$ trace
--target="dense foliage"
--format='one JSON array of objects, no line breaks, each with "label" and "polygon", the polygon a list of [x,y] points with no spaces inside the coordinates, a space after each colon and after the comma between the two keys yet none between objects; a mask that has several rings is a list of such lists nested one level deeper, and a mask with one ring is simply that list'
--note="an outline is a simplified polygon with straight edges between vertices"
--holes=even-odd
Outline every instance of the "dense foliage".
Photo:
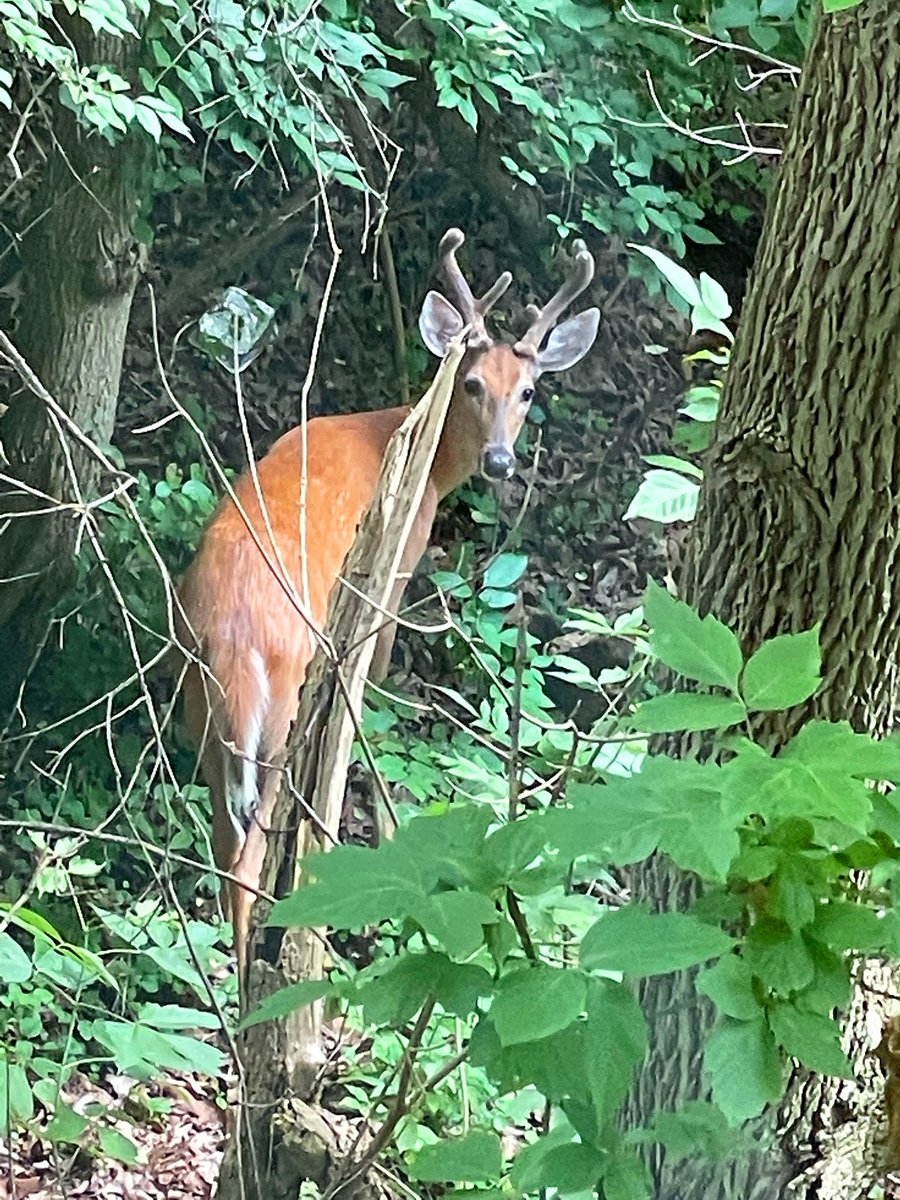
[{"label": "dense foliage", "polygon": [[[397,800],[403,828],[377,850],[349,844],[308,862],[317,882],[279,903],[274,919],[286,925],[329,926],[338,934],[330,976],[277,994],[257,1022],[322,997],[367,1041],[347,1042],[338,1086],[340,1107],[386,1131],[379,1145],[419,1184],[475,1184],[482,1194],[591,1193],[626,1200],[647,1194],[641,1146],[660,1143],[671,1156],[740,1154],[739,1127],[781,1097],[791,1061],[833,1076],[850,1072],[836,1019],[850,999],[854,954],[900,955],[893,905],[900,824],[892,793],[874,784],[900,780],[900,751],[835,723],[811,722],[776,752],[760,731],[760,715],[804,704],[820,685],[817,630],[776,638],[749,656],[714,615],[701,619],[651,581],[643,604],[570,607],[552,581],[542,580],[543,606],[566,632],[612,648],[602,670],[534,635],[523,596],[538,551],[518,518],[501,524],[492,494],[465,492],[465,534],[429,578],[432,610],[451,615],[447,630],[417,636],[444,675],[373,696],[364,721],[372,759]],[[645,284],[720,343],[693,356],[715,369],[686,394],[672,452],[645,455],[650,471],[606,503],[619,514],[664,524],[692,519],[701,469],[694,460],[714,420],[731,334],[727,292],[704,270],[695,278],[671,259],[702,253],[758,217],[794,73],[809,35],[810,7],[792,0],[727,0],[718,6],[469,0],[268,5],[100,0],[4,0],[0,92],[14,165],[56,138],[53,99],[76,118],[81,136],[153,146],[154,168],[135,231],[145,245],[175,237],[162,219],[166,198],[189,194],[210,221],[224,181],[265,207],[274,191],[292,191],[334,238],[399,227],[392,186],[413,188],[399,155],[451,176],[454,196],[474,194],[538,253],[576,233],[606,237]],[[173,1071],[224,1077],[236,1000],[210,859],[207,791],[197,783],[162,674],[168,626],[166,571],[184,567],[221,481],[208,454],[218,415],[189,395],[159,464],[117,459],[130,478],[99,505],[97,525],[28,688],[29,725],[10,720],[4,745],[6,892],[0,912],[0,1120],[5,1128],[131,1162],[138,1154],[114,1108],[73,1104],[72,1081],[111,1070],[145,1081]],[[640,1128],[621,1128],[619,1109],[643,1060],[648,1036],[635,981],[688,967],[720,1016],[702,1065],[709,1094]],[[629,903],[621,869],[661,853],[695,877],[699,897],[690,912],[654,911]],[[191,340],[215,364],[230,366],[229,311]],[[653,735],[693,733],[700,759],[646,753]],[[560,541],[589,513],[559,507]],[[559,682],[576,692],[573,720],[560,711]],[[676,673],[687,690],[663,688],[660,667]],[[109,44],[128,47],[123,66],[109,67]],[[578,422],[603,422],[563,395]],[[423,361],[410,347],[405,364],[417,383]],[[13,179],[10,204],[27,227]]]}]

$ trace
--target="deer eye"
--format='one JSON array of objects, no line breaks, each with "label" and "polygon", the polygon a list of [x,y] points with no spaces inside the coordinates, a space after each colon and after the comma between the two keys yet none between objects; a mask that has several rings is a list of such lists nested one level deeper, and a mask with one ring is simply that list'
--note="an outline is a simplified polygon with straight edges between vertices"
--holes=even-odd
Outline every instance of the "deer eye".
[{"label": "deer eye", "polygon": [[534,397],[534,389],[530,387],[527,387],[522,390],[521,397],[522,404],[530,404]]},{"label": "deer eye", "polygon": [[482,394],[482,383],[477,377],[469,377],[464,382],[464,390],[469,396],[478,397]]}]

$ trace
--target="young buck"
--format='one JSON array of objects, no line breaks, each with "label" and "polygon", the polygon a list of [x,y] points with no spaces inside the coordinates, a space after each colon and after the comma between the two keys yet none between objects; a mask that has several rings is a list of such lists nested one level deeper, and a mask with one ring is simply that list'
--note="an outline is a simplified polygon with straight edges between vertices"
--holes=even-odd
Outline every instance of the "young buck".
[{"label": "young buck", "polygon": [[[214,806],[213,847],[218,867],[257,889],[265,851],[266,834],[300,688],[317,644],[314,630],[324,629],[330,594],[376,487],[388,442],[410,410],[399,408],[313,418],[306,424],[304,511],[305,529],[301,529],[301,497],[304,451],[302,426],[289,431],[234,488],[236,501],[226,497],[214,513],[180,588],[179,641],[196,651],[184,678],[186,724],[197,747]],[[530,328],[514,346],[495,342],[487,332],[484,318],[512,281],[505,272],[481,299],[475,298],[455,258],[465,236],[452,228],[440,242],[442,265],[457,307],[433,290],[425,297],[418,324],[427,348],[441,359],[451,340],[468,326],[467,345],[423,500],[403,556],[401,573],[407,576],[426,549],[439,500],[477,472],[492,480],[509,479],[516,465],[514,446],[542,372],[566,370],[581,359],[596,339],[599,310],[593,307],[556,326],[560,314],[590,283],[595,263],[583,245],[578,247],[570,277],[544,308],[529,307]],[[253,892],[229,882],[228,892],[241,985]],[[391,624],[380,631],[372,672],[378,678],[387,670],[395,628]],[[394,593],[392,611],[397,613],[403,590],[402,578]]]}]

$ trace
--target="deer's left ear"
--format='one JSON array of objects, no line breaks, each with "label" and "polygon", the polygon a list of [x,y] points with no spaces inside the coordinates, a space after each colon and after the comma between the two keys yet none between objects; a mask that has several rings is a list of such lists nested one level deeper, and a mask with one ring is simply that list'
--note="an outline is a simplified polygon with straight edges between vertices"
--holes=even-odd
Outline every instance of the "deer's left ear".
[{"label": "deer's left ear", "polygon": [[567,370],[578,362],[591,348],[596,338],[600,321],[600,309],[593,307],[565,321],[553,329],[548,336],[546,344],[537,357],[537,365],[540,372]]},{"label": "deer's left ear", "polygon": [[460,333],[465,325],[463,318],[454,306],[441,295],[433,290],[426,295],[419,317],[419,327],[422,338],[427,348],[440,359],[444,357],[452,339]]}]

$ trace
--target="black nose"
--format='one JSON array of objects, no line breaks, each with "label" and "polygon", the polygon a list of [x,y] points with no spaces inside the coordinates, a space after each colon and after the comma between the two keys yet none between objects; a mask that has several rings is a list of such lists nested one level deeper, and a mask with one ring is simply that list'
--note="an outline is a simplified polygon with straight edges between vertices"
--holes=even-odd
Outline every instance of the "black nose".
[{"label": "black nose", "polygon": [[482,466],[482,472],[485,477],[494,480],[505,480],[510,478],[515,470],[516,462],[515,455],[509,450],[501,446],[488,446],[483,453]]}]

